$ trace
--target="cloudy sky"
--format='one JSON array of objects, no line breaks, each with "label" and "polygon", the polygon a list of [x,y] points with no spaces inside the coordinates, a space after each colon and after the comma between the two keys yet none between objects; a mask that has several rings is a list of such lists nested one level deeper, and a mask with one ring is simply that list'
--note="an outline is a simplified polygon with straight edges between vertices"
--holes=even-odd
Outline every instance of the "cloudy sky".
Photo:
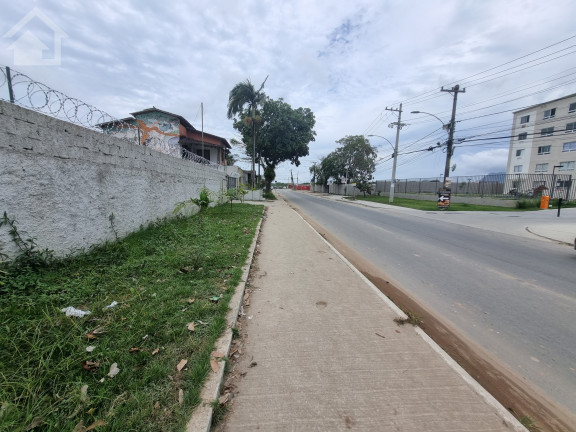
[{"label": "cloudy sky", "polygon": [[[453,95],[439,90],[458,84],[467,91],[458,95],[456,139],[465,139],[457,145],[452,162],[456,167],[453,175],[469,176],[505,171],[509,141],[508,136],[514,110],[576,92],[576,28],[574,24],[576,5],[573,0],[556,0],[552,3],[533,0],[318,0],[267,1],[263,0],[117,1],[24,0],[3,3],[0,18],[0,63],[120,118],[152,106],[184,116],[197,128],[201,128],[200,104],[204,104],[204,130],[228,139],[239,138],[226,114],[229,90],[237,83],[249,79],[257,86],[268,76],[264,92],[272,98],[283,98],[294,107],[309,107],[315,114],[317,139],[310,144],[310,153],[298,168],[284,163],[277,171],[277,181],[288,181],[291,168],[300,182],[310,180],[309,167],[337,147],[335,141],[348,135],[379,135],[394,143],[396,131],[388,126],[397,120],[399,104],[403,103],[397,178],[436,177],[442,174],[446,153],[423,150],[447,139],[441,123],[449,123]],[[18,55],[14,42],[28,32],[44,43],[43,65]],[[375,178],[390,179],[392,145],[380,137],[371,137],[371,142],[379,147],[380,162]],[[21,20],[36,9],[37,17],[20,29]],[[54,40],[54,32],[47,22],[56,26],[63,38]],[[438,116],[410,114],[417,109]]]}]

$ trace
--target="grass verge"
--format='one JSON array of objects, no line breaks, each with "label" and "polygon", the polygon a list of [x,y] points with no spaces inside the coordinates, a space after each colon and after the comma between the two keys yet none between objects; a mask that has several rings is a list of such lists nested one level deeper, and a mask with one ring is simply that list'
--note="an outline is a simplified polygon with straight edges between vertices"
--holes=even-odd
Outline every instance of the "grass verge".
[{"label": "grass verge", "polygon": [[[238,204],[233,207],[221,206],[205,210],[201,226],[196,216],[159,222],[115,242],[99,246],[82,255],[57,261],[46,267],[21,266],[0,268],[0,374],[0,430],[78,431],[92,428],[101,431],[163,431],[182,430],[193,408],[200,401],[199,394],[210,367],[211,352],[215,342],[225,329],[228,304],[240,279],[249,248],[262,211],[262,206]],[[60,310],[70,306],[92,313],[82,318],[68,317]],[[114,362],[120,370],[117,374],[110,373]],[[186,365],[178,371],[177,365],[186,359]],[[118,305],[107,308],[115,300]]]},{"label": "grass verge", "polygon": [[[392,205],[416,209],[426,211],[510,211],[512,212],[517,211],[536,210],[536,207],[530,208],[531,207],[516,208],[493,206],[462,203],[451,203],[449,209],[443,210],[439,210],[436,201],[428,201],[394,197]],[[387,196],[356,196],[356,199],[381,203],[385,204],[389,204]]]}]

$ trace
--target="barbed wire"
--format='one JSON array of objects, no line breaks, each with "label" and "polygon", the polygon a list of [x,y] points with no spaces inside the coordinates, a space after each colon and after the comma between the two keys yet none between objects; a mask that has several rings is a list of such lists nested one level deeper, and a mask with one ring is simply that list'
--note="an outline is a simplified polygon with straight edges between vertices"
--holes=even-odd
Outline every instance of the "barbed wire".
[{"label": "barbed wire", "polygon": [[17,104],[23,107],[49,115],[99,132],[110,133],[122,138],[134,141],[138,140],[137,126],[115,118],[106,112],[76,98],[71,97],[40,82],[34,80],[23,73],[13,70],[6,66],[0,64],[0,89],[6,89],[0,93],[0,99]]},{"label": "barbed wire", "polygon": [[[104,111],[82,101],[76,98],[70,97],[65,94],[50,87],[4,65],[0,65],[0,99],[19,105],[26,108],[100,132],[124,139],[136,144],[141,144],[141,139],[139,126],[124,120],[117,119]],[[218,169],[220,165],[182,148],[180,153],[183,159]]]},{"label": "barbed wire", "polygon": [[182,148],[181,151],[182,159],[190,160],[191,161],[211,167],[216,168],[218,168],[220,165],[209,160],[203,157],[191,152],[184,148]]}]

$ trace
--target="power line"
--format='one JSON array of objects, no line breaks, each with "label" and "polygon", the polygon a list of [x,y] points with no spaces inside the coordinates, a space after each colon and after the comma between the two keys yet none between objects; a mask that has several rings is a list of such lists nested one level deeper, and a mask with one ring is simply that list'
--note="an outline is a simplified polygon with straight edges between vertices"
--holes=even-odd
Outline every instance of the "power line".
[{"label": "power line", "polygon": [[[465,82],[470,79],[487,73],[518,61],[524,59],[573,39],[576,38],[576,35],[574,35],[552,44],[504,63],[466,77],[454,82]],[[420,103],[440,96],[437,94],[438,88],[423,93],[403,100],[392,105],[396,105],[401,102],[407,104],[411,101],[414,103]],[[487,76],[485,78],[499,74],[534,62],[561,52],[574,47],[575,45],[570,46],[530,61]],[[533,67],[537,66],[543,63],[538,63],[516,71],[517,72]],[[551,59],[554,60],[563,57],[572,53],[572,52]],[[375,120],[373,120],[370,125],[374,124]],[[469,85],[479,85],[479,83]],[[503,78],[504,75],[498,76]],[[490,80],[497,79],[495,78],[491,78]],[[549,58],[547,62],[551,61]]]}]

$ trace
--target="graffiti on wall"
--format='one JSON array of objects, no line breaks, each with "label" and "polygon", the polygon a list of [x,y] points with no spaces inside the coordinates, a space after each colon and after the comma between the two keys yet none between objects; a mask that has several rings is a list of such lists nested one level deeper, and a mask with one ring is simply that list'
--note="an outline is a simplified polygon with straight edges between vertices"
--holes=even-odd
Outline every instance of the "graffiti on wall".
[{"label": "graffiti on wall", "polygon": [[140,143],[157,151],[177,157],[180,157],[179,130],[179,121],[178,119],[160,112],[151,112],[138,114],[137,113],[136,120],[140,129]]}]

